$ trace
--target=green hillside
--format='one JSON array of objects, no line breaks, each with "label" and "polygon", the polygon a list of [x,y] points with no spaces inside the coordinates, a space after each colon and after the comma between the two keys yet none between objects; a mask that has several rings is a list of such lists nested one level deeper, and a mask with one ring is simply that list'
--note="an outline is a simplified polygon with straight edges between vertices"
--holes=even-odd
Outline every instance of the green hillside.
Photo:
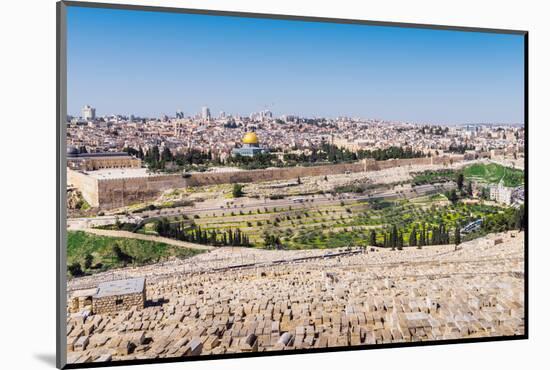
[{"label": "green hillside", "polygon": [[202,252],[201,250],[182,248],[163,243],[127,238],[120,238],[96,235],[80,231],[68,231],[67,259],[67,266],[79,264],[84,273],[94,273],[128,265],[141,265],[158,262],[173,256],[181,258],[187,258]]},{"label": "green hillside", "polygon": [[501,165],[493,163],[488,164],[476,164],[469,166],[464,169],[464,177],[468,180],[483,182],[490,184],[494,184],[499,183],[502,179],[505,186],[510,187],[514,187],[522,185],[524,182],[524,173],[522,170],[505,167]]}]

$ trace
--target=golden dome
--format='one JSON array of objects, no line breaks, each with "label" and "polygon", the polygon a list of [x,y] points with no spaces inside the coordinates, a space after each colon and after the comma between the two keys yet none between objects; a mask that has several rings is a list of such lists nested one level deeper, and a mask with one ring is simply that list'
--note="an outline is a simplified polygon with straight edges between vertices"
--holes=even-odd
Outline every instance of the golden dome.
[{"label": "golden dome", "polygon": [[245,134],[242,140],[243,144],[258,144],[259,142],[259,140],[257,136],[254,132],[249,132]]}]

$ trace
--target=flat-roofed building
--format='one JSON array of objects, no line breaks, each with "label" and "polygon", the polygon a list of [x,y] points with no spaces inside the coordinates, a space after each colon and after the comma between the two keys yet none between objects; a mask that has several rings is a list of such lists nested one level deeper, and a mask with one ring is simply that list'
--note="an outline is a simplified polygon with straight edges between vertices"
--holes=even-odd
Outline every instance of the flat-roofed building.
[{"label": "flat-roofed building", "polygon": [[145,278],[134,278],[130,279],[120,280],[99,283],[96,294],[92,297],[93,301],[93,314],[108,314],[131,309],[134,307],[140,309],[144,308],[146,299],[145,284]]},{"label": "flat-roofed building", "polygon": [[80,153],[78,149],[71,147],[67,151],[67,165],[70,169],[82,171],[92,171],[111,168],[141,168],[141,159],[133,157],[124,152],[114,152],[92,153]]}]

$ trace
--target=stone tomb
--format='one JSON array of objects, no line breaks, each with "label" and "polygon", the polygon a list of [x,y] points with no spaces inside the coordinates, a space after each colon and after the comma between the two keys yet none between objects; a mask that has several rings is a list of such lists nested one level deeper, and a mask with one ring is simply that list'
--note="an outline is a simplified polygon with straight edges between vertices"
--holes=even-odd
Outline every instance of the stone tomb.
[{"label": "stone tomb", "polygon": [[93,297],[93,310],[94,314],[108,314],[115,313],[119,311],[129,310],[135,307],[139,309],[143,309],[146,301],[145,284],[145,278],[133,278],[131,279],[119,280],[100,283],[98,286],[97,292]]}]

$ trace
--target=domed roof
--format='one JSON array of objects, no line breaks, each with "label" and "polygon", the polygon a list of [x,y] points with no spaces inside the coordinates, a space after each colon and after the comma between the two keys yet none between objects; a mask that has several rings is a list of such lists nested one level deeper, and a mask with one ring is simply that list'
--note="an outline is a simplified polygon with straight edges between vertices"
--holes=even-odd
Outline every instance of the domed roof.
[{"label": "domed roof", "polygon": [[258,136],[253,132],[249,132],[245,134],[242,140],[243,143],[246,144],[258,144],[259,142]]}]

